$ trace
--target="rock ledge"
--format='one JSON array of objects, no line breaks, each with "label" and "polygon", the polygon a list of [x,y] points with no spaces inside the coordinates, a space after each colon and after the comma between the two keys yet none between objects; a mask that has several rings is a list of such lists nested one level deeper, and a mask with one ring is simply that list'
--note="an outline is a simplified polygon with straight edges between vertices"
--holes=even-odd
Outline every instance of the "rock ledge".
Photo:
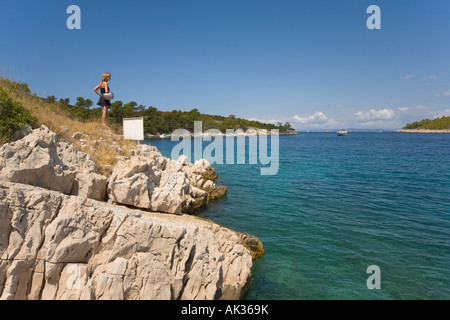
[{"label": "rock ledge", "polygon": [[252,257],[240,234],[209,221],[187,215],[181,216],[146,212],[108,204],[90,199],[72,196],[36,187],[6,182],[0,188],[0,299],[99,299],[116,300],[129,299],[160,300],[182,299],[193,300],[240,299],[248,286],[251,278]]}]

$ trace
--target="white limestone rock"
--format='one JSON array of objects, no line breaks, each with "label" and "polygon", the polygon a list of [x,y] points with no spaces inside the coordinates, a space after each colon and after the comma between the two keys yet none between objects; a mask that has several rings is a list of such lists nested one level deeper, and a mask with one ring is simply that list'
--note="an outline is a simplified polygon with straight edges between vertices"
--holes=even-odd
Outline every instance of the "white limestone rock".
[{"label": "white limestone rock", "polygon": [[138,299],[142,300],[171,299],[204,300],[241,298],[249,283],[251,276],[252,256],[244,245],[240,234],[206,220],[187,215],[181,216],[146,212],[112,205],[106,203],[21,184],[7,183],[0,186],[0,299],[16,300],[20,299],[93,300],[119,300]]},{"label": "white limestone rock", "polygon": [[57,135],[44,126],[42,126],[20,140],[4,145],[0,148],[0,181],[3,182],[7,181],[37,186],[52,190],[61,192],[68,195],[77,195],[103,201],[106,193],[107,178],[97,173],[97,169],[89,154],[78,151],[74,145],[64,141],[60,141]]}]

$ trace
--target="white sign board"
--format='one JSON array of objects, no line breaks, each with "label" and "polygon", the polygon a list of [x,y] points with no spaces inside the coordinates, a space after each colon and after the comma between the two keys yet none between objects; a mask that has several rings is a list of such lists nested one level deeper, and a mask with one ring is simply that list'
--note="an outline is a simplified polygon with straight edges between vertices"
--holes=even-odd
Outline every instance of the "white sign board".
[{"label": "white sign board", "polygon": [[140,141],[144,140],[144,127],[143,118],[130,118],[126,119],[123,119],[123,125],[124,139],[129,140],[135,140]]}]

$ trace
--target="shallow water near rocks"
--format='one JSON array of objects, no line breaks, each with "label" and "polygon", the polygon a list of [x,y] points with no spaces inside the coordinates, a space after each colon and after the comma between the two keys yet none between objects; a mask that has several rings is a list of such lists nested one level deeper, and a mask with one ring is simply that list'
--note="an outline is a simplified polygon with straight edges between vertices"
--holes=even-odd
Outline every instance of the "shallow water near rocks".
[{"label": "shallow water near rocks", "polygon": [[[249,233],[260,238],[266,251],[265,257],[254,262],[253,281],[244,298],[249,300],[330,299],[450,299],[450,168],[450,134],[355,133],[351,131],[347,137],[338,137],[336,133],[302,133],[297,136],[279,136],[280,155],[278,175],[264,177],[259,173],[262,165],[236,164],[212,164],[220,178],[220,183],[230,187],[227,196],[211,203],[196,214],[237,231]],[[381,273],[381,290],[369,290],[366,283],[369,276],[366,269],[372,265],[380,266]],[[145,142],[157,147],[164,156],[170,157],[173,147],[179,143],[165,139],[152,139]]]}]

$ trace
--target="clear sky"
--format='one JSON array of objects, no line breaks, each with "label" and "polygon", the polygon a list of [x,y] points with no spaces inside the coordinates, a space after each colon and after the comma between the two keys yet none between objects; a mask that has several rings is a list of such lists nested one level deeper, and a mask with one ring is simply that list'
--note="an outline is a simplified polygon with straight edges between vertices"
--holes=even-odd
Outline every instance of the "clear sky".
[{"label": "clear sky", "polygon": [[[14,80],[27,83],[39,96],[75,99],[78,95],[96,102],[98,97],[93,91],[104,71],[112,73],[111,88],[118,100],[153,106],[163,111],[176,109],[186,111],[196,108],[203,113],[271,121],[289,121],[297,130],[333,128],[368,128],[397,129],[409,122],[450,114],[450,1],[446,0],[239,0],[130,0],[124,1],[50,0],[2,1],[0,8],[0,74]],[[81,30],[69,30],[65,24],[70,15],[65,12],[72,3],[81,8]],[[369,30],[365,23],[371,15],[365,12],[370,5],[378,5],[381,10],[381,30]]]}]

